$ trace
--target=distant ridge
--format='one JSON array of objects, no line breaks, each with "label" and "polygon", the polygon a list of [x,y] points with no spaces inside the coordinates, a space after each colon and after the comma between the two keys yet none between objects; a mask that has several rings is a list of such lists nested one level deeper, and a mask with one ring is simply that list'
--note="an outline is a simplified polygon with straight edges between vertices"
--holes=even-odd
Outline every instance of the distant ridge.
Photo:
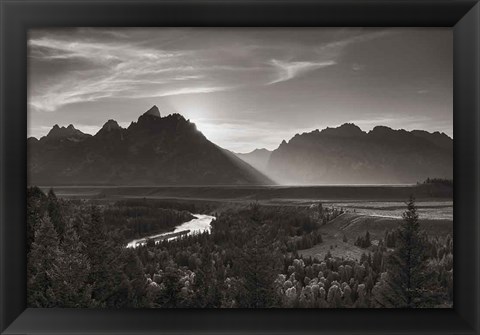
[{"label": "distant ridge", "polygon": [[433,176],[440,178],[453,178],[453,140],[445,134],[437,132],[433,133],[418,130],[408,131],[402,129],[396,130],[383,126],[378,126],[368,132],[364,132],[357,126],[353,124],[344,124],[336,128],[328,128],[296,135],[288,141],[283,140],[278,148],[271,153],[266,169],[270,177],[282,184],[314,185],[331,184],[394,184],[415,183]]},{"label": "distant ridge", "polygon": [[263,173],[268,174],[267,165],[270,158],[271,153],[272,152],[264,148],[256,149],[248,153],[236,153],[235,155],[256,169]]}]

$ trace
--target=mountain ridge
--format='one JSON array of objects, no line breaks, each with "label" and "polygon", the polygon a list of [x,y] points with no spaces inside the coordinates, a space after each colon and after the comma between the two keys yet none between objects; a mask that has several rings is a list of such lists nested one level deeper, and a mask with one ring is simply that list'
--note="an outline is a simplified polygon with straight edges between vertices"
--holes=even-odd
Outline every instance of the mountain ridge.
[{"label": "mountain ridge", "polygon": [[234,153],[237,157],[244,161],[259,171],[267,175],[268,175],[267,164],[271,154],[273,152],[264,148],[257,148],[247,153]]},{"label": "mountain ridge", "polygon": [[72,127],[55,127],[54,136],[48,135],[36,141],[32,138],[27,140],[28,159],[28,178],[30,184],[43,185],[69,184],[74,185],[112,184],[117,185],[217,185],[221,184],[236,185],[264,185],[274,184],[271,180],[233,155],[229,155],[222,149],[210,141],[196,128],[195,124],[176,113],[161,117],[158,107],[154,106],[125,128],[120,127],[116,121],[109,119],[94,136],[84,134]]},{"label": "mountain ridge", "polygon": [[277,148],[271,151],[264,148],[258,148],[246,153],[234,153],[222,148],[211,142],[188,120],[178,113],[169,114],[162,117],[158,108],[154,105],[124,129],[115,120],[109,119],[95,135],[85,134],[71,124],[66,127],[54,125],[47,135],[38,139],[31,137],[26,140],[29,153],[29,180],[35,183],[41,182],[80,183],[84,184],[104,182],[111,184],[127,185],[131,184],[194,185],[218,184],[231,185],[271,185],[277,181],[283,184],[390,184],[415,183],[430,177],[453,178],[453,139],[444,133],[415,130],[394,129],[384,126],[377,126],[369,131],[363,131],[353,123],[345,123],[340,126],[296,134],[287,141],[283,140]]},{"label": "mountain ridge", "polygon": [[432,176],[453,179],[453,140],[444,133],[435,132],[431,133],[419,130],[407,131],[403,129],[394,129],[384,126],[377,126],[367,132],[363,131],[357,126],[353,124],[344,124],[336,128],[327,128],[321,131],[317,129],[312,131],[294,135],[287,143],[284,139],[277,149],[273,150],[267,165],[267,170],[271,178],[283,184],[363,184],[367,183],[379,184],[416,183]]}]

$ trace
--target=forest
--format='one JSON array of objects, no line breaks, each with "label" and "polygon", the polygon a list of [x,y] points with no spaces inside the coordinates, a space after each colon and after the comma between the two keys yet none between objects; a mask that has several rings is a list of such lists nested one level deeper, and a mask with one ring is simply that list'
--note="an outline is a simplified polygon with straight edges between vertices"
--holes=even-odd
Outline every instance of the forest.
[{"label": "forest", "polygon": [[[36,186],[27,189],[27,295],[29,307],[144,308],[424,308],[436,307],[449,308],[453,306],[453,239],[451,235],[429,236],[422,229],[414,198],[407,200],[402,222],[396,230],[386,230],[383,237],[373,244],[368,231],[353,242],[364,251],[359,260],[331,256],[330,251],[323,255],[304,257],[299,251],[322,243],[322,227],[342,214],[344,210],[317,204],[313,206],[268,206],[253,202],[240,206],[226,206],[219,208],[211,204],[176,203],[143,199],[115,201],[68,200],[57,197],[52,189],[46,194]],[[127,240],[155,233],[167,232],[180,223],[190,220],[192,213],[208,213],[216,217],[211,224],[211,231],[160,242],[148,241],[146,245],[131,249],[126,247]]]}]

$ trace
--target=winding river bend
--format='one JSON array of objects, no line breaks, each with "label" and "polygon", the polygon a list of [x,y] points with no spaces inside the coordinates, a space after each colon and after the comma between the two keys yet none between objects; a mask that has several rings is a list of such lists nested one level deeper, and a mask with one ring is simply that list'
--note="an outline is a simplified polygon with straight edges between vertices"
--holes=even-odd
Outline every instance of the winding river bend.
[{"label": "winding river bend", "polygon": [[145,245],[148,239],[152,239],[156,242],[164,240],[171,240],[177,238],[181,236],[190,235],[195,233],[199,233],[207,231],[210,232],[211,226],[211,222],[216,218],[213,216],[201,214],[191,214],[196,218],[181,224],[172,231],[160,234],[153,235],[138,239],[132,240],[127,244],[127,248],[135,248],[139,246]]}]

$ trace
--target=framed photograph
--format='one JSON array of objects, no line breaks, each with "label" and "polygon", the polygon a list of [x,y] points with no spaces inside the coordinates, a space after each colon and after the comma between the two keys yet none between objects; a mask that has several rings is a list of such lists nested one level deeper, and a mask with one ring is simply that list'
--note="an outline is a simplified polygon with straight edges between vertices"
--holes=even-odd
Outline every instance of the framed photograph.
[{"label": "framed photograph", "polygon": [[255,334],[262,333],[370,333],[479,334],[480,271],[479,190],[480,4],[476,1],[130,1],[1,1],[1,168],[0,172],[1,268],[0,327],[2,334],[195,333]]}]

